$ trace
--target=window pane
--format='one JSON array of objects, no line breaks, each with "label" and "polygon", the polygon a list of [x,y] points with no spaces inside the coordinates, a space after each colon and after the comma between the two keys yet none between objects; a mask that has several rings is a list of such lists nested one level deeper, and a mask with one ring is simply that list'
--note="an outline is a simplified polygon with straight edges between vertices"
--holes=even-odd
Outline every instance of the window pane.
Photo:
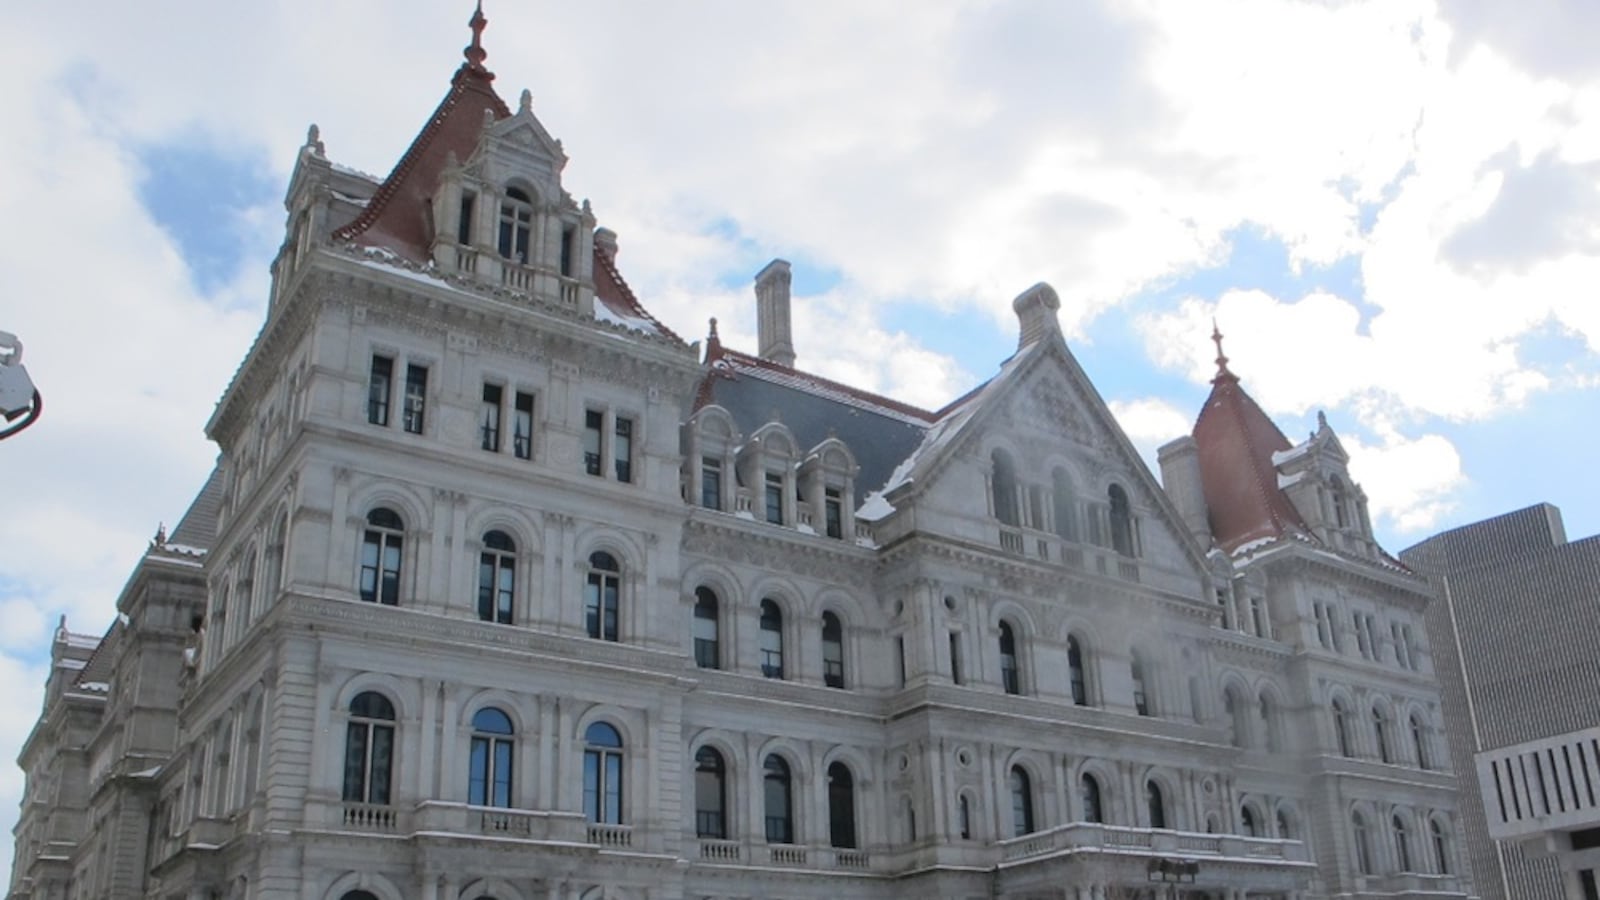
[{"label": "window pane", "polygon": [[489,740],[485,738],[472,738],[471,745],[469,771],[469,805],[487,805],[487,790],[489,755]]},{"label": "window pane", "polygon": [[388,726],[372,726],[372,756],[368,794],[368,802],[376,804],[388,804],[390,800],[390,783],[394,729]]},{"label": "window pane", "polygon": [[364,723],[352,722],[347,727],[347,741],[344,771],[343,800],[349,802],[366,802],[366,774],[367,742],[369,726]]}]

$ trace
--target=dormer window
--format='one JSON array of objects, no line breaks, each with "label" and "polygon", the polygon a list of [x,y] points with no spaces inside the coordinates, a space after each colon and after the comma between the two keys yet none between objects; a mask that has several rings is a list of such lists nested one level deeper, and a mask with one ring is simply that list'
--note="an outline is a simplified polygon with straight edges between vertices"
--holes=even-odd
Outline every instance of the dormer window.
[{"label": "dormer window", "polygon": [[560,260],[560,274],[564,277],[573,277],[576,269],[576,230],[574,226],[567,225],[562,228]]},{"label": "dormer window", "polygon": [[1115,551],[1124,556],[1136,556],[1133,517],[1128,497],[1125,490],[1120,485],[1114,484],[1108,488],[1109,515],[1112,546]]},{"label": "dormer window", "polygon": [[501,206],[498,249],[501,256],[521,264],[527,264],[529,259],[529,244],[531,228],[532,204],[528,194],[519,188],[512,187],[507,190]]},{"label": "dormer window", "polygon": [[1348,500],[1347,494],[1342,480],[1336,476],[1331,479],[1331,498],[1337,527],[1342,529],[1349,527],[1349,517],[1347,504]]},{"label": "dormer window", "polygon": [[783,514],[783,474],[775,472],[765,472],[764,491],[765,519],[768,523],[781,525],[784,521]]},{"label": "dormer window", "polygon": [[458,243],[465,246],[472,243],[473,232],[472,223],[475,210],[476,195],[470,192],[464,192],[460,198],[457,235]]}]

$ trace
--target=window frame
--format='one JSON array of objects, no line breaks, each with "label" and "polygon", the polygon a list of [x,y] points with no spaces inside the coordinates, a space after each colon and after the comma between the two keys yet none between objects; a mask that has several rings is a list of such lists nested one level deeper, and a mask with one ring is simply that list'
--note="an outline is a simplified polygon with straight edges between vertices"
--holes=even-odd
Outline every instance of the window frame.
[{"label": "window frame", "polygon": [[585,816],[591,824],[624,825],[628,821],[625,788],[627,782],[626,763],[627,759],[626,744],[619,729],[605,721],[595,721],[585,728],[583,760],[584,774],[583,796]]},{"label": "window frame", "polygon": [[[381,692],[368,690],[357,693],[346,707],[346,734],[341,793],[342,802],[376,806],[390,806],[393,802],[395,748],[397,744],[397,715],[392,701]],[[357,770],[352,770],[352,763],[358,763]],[[380,735],[383,746],[380,751]]]},{"label": "window frame", "polygon": [[517,553],[515,541],[505,531],[494,529],[482,535],[478,572],[477,612],[480,621],[509,625],[515,622]]},{"label": "window frame", "polygon": [[758,664],[763,677],[785,681],[785,642],[783,609],[776,601],[769,597],[759,603],[758,636]]},{"label": "window frame", "polygon": [[[471,721],[472,731],[469,746],[468,765],[468,805],[495,808],[512,808],[516,807],[515,786],[516,752],[515,725],[510,716],[498,707],[486,706],[475,713]],[[490,722],[490,713],[504,722],[503,730],[497,730]],[[479,778],[480,764],[483,775]]]},{"label": "window frame", "polygon": [[620,613],[623,569],[620,561],[608,551],[596,550],[589,555],[584,588],[584,620],[586,633],[590,639],[620,642]]},{"label": "window frame", "polygon": [[399,606],[404,570],[405,527],[403,518],[388,506],[376,506],[367,513],[358,562],[357,596],[361,601],[390,606]]}]

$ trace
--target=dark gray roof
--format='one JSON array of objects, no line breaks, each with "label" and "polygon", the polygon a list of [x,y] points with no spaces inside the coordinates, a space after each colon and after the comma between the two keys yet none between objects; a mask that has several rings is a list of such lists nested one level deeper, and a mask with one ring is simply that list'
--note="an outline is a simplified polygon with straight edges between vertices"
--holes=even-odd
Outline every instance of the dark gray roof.
[{"label": "dark gray roof", "polygon": [[791,430],[804,453],[834,435],[848,446],[860,467],[854,482],[854,503],[859,506],[867,494],[883,486],[898,465],[919,446],[934,417],[932,413],[734,351],[720,351],[710,362],[701,387],[697,406],[715,404],[727,410],[740,432],[747,436],[775,418]]},{"label": "dark gray roof", "polygon": [[168,536],[168,543],[203,549],[210,549],[216,537],[218,518],[223,487],[222,477],[219,469],[213,469],[207,480],[181,519]]}]

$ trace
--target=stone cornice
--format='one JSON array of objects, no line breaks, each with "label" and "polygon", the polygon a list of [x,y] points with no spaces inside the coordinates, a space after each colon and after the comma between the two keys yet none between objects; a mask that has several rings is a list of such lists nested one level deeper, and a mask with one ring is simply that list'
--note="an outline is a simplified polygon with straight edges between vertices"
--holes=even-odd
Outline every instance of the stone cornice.
[{"label": "stone cornice", "polygon": [[871,586],[877,568],[876,551],[843,540],[805,534],[792,528],[775,526],[722,513],[707,512],[687,506],[688,516],[684,529],[682,548],[685,554],[726,562],[756,565],[769,571],[781,571],[825,582],[863,589]]}]

